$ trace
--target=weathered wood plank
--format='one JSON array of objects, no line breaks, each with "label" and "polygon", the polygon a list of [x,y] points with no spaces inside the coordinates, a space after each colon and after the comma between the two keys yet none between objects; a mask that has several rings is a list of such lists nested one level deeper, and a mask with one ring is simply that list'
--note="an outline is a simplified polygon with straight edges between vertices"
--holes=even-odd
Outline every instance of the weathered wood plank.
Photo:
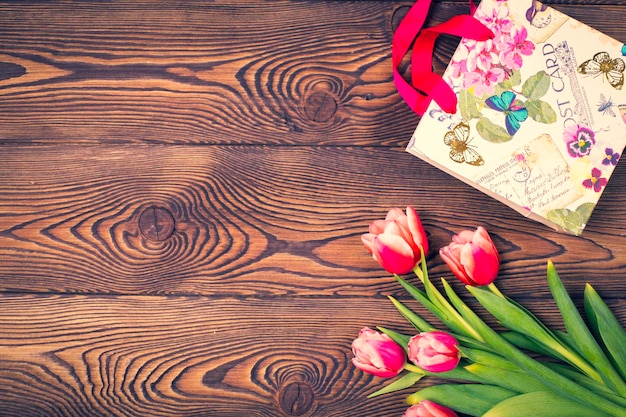
[{"label": "weathered wood plank", "polygon": [[[398,398],[366,404],[363,397],[375,386],[373,379],[355,370],[349,360],[350,342],[359,330],[354,325],[355,313],[371,303],[346,303],[339,300],[288,299],[263,301],[199,298],[129,297],[5,297],[0,298],[0,383],[3,400],[0,404],[0,415],[91,416],[101,415],[200,416],[259,416],[320,415],[346,415],[358,410],[362,416],[369,407],[382,403],[389,409],[401,410],[402,403]],[[391,312],[388,307],[382,316]]]},{"label": "weathered wood plank", "polygon": [[[391,71],[391,41],[395,27],[413,2],[346,1],[198,2],[54,2],[1,2],[0,8],[0,142],[86,142],[95,143],[144,142],[176,144],[278,144],[405,145],[418,119],[396,94]],[[624,8],[607,1],[600,6],[559,4],[555,7],[623,41]],[[428,25],[468,11],[467,2],[435,2]],[[436,69],[442,72],[459,40],[445,37],[437,48]]]},{"label": "weathered wood plank", "polygon": [[[396,123],[391,121],[382,127],[371,113],[380,113],[390,120],[395,112],[409,114],[395,93],[389,68],[392,4],[383,2],[236,2],[122,2],[57,4],[53,7],[40,3],[27,6],[21,2],[0,5],[0,59],[11,77],[0,82],[0,141],[53,141],[197,143],[345,143],[379,143],[397,135]],[[406,128],[416,122],[405,119]]]},{"label": "weathered wood plank", "polygon": [[[626,165],[618,167],[582,238],[564,235],[526,219],[509,208],[406,153],[402,149],[323,147],[206,147],[118,145],[114,146],[4,146],[0,168],[0,290],[14,292],[152,294],[315,295],[374,295],[391,287],[389,277],[366,252],[359,239],[371,220],[382,218],[390,206],[416,206],[430,235],[432,250],[428,257],[435,275],[448,273],[435,251],[449,242],[452,233],[482,224],[490,230],[502,255],[504,285],[514,292],[547,296],[543,283],[546,260],[552,258],[566,278],[597,281],[616,296],[626,295],[625,279],[626,223],[624,219]],[[153,209],[164,209],[162,216]]]},{"label": "weathered wood plank", "polygon": [[[403,398],[411,390],[370,400],[364,397],[379,388],[384,381],[367,375],[355,369],[351,363],[350,343],[361,327],[381,325],[409,334],[413,331],[386,299],[358,299],[287,297],[263,300],[222,298],[190,297],[24,296],[4,294],[0,299],[0,416],[119,416],[139,415],[162,416],[287,416],[401,415],[405,408]],[[620,320],[626,320],[626,302],[622,300],[618,307]],[[530,303],[528,308],[546,311],[546,306]],[[421,386],[434,382],[427,379]]]}]

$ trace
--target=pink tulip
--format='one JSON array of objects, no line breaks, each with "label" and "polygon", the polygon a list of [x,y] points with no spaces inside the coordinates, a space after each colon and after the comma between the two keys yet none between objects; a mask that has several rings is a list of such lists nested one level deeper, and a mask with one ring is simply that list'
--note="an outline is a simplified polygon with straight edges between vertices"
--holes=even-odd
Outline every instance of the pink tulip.
[{"label": "pink tulip", "polygon": [[461,281],[467,285],[474,286],[489,285],[494,281],[498,274],[500,265],[499,256],[494,244],[486,230],[482,227],[478,227],[475,232],[467,230],[453,236],[452,241],[448,246],[440,249],[439,254],[452,271]]},{"label": "pink tulip", "polygon": [[426,255],[428,251],[428,242],[426,234],[418,215],[412,207],[407,207],[406,215],[398,208],[391,208],[384,220],[376,220],[369,225],[369,233],[362,235],[362,241],[366,248],[381,265],[384,269],[393,274],[405,274],[411,271],[421,261],[421,247]]},{"label": "pink tulip", "polygon": [[457,347],[458,343],[454,337],[447,333],[439,331],[434,331],[430,332],[424,332],[412,337],[408,344],[408,356],[411,361],[424,370],[430,372],[446,372],[455,368],[458,364],[460,360],[460,353]]},{"label": "pink tulip", "polygon": [[448,408],[433,402],[426,400],[421,400],[418,404],[414,405],[407,409],[403,415],[403,417],[457,417],[457,414],[452,410]]},{"label": "pink tulip", "polygon": [[352,361],[355,366],[363,371],[379,377],[388,378],[395,376],[403,369],[406,363],[406,355],[404,349],[384,333],[380,333],[369,328],[365,327],[360,332],[358,338],[353,341],[352,346],[354,357]]}]

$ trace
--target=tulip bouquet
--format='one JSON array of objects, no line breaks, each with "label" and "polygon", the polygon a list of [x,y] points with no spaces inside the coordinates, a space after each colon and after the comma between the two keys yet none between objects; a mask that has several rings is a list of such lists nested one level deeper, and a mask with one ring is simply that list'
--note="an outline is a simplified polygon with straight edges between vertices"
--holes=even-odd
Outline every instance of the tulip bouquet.
[{"label": "tulip bouquet", "polygon": [[[494,282],[500,268],[499,255],[487,231],[481,227],[474,231],[464,231],[455,236],[451,244],[439,251],[440,256],[482,306],[505,328],[498,332],[484,322],[462,299],[445,279],[441,280],[442,292],[429,278],[424,255],[429,250],[426,234],[415,209],[408,207],[405,213],[396,208],[390,210],[385,220],[375,220],[361,240],[375,259],[398,280],[404,289],[439,320],[439,326],[429,322],[397,299],[389,297],[397,309],[416,329],[416,334],[406,335],[381,327],[376,330],[364,327],[352,345],[354,365],[363,371],[384,378],[395,378],[392,382],[373,393],[369,397],[409,388],[426,376],[435,376],[446,382],[421,388],[407,397],[408,408],[403,417],[454,417],[457,412],[471,416],[496,417],[626,417],[626,332],[595,290],[587,283],[584,294],[585,320],[572,301],[551,262],[547,266],[547,282],[562,317],[565,331],[550,329],[528,310],[500,292]],[[399,276],[413,271],[419,280],[419,287]]]}]

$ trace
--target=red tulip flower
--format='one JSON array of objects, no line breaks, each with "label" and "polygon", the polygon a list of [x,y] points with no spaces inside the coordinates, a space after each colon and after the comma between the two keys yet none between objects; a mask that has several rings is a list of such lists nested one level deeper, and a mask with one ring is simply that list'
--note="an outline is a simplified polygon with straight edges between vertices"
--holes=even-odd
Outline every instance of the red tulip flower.
[{"label": "red tulip flower", "polygon": [[457,417],[457,414],[452,410],[448,408],[428,400],[421,400],[418,404],[414,405],[407,409],[403,415],[403,417]]},{"label": "red tulip flower", "polygon": [[424,370],[430,372],[446,372],[454,369],[458,364],[460,360],[460,353],[457,347],[459,342],[451,335],[447,333],[439,331],[434,331],[430,332],[424,332],[412,337],[408,344],[408,356],[411,361]]},{"label": "red tulip flower", "polygon": [[426,233],[416,212],[412,207],[407,207],[405,214],[398,208],[391,209],[384,220],[376,220],[369,225],[369,233],[362,235],[362,241],[366,248],[381,265],[384,269],[393,274],[405,274],[413,270],[421,259],[421,249],[426,254],[428,250],[428,243]]},{"label": "red tulip flower", "polygon": [[482,227],[478,227],[475,232],[467,230],[453,236],[452,241],[448,246],[440,249],[439,254],[455,275],[464,283],[471,286],[482,286],[491,284],[498,275],[500,263],[497,250],[486,230]]},{"label": "red tulip flower", "polygon": [[354,357],[352,361],[355,366],[363,371],[379,377],[388,378],[396,376],[404,367],[406,363],[406,354],[403,348],[394,341],[387,335],[365,327],[360,332],[358,338],[353,341],[352,346]]}]

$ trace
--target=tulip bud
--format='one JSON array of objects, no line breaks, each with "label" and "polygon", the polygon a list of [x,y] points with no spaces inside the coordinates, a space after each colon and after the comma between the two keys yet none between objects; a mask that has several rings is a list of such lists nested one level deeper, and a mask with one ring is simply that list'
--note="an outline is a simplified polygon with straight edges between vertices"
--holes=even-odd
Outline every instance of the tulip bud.
[{"label": "tulip bud", "polygon": [[358,338],[353,341],[352,346],[354,357],[352,361],[355,366],[363,371],[379,377],[388,378],[395,376],[403,369],[406,363],[406,355],[404,349],[384,333],[380,333],[369,328],[365,327],[360,332]]},{"label": "tulip bud", "polygon": [[428,400],[421,400],[418,404],[414,405],[407,409],[403,415],[403,417],[458,417],[456,413],[452,410],[448,408]]},{"label": "tulip bud", "polygon": [[412,207],[407,207],[406,215],[398,208],[391,208],[384,220],[376,220],[369,225],[369,233],[362,235],[362,241],[366,248],[381,265],[384,269],[393,274],[405,274],[414,269],[421,259],[421,248],[426,255],[429,249],[426,233],[416,212]]},{"label": "tulip bud", "polygon": [[412,337],[408,344],[408,356],[411,361],[424,370],[430,372],[446,372],[455,368],[458,364],[460,360],[460,353],[457,347],[458,343],[454,337],[447,333],[439,331],[434,331],[430,332],[424,332]]},{"label": "tulip bud", "polygon": [[475,232],[467,230],[453,236],[452,241],[448,246],[440,249],[439,253],[442,258],[458,279],[467,285],[474,286],[489,285],[494,281],[498,274],[500,265],[499,256],[494,244],[486,230],[482,227],[478,227]]}]

